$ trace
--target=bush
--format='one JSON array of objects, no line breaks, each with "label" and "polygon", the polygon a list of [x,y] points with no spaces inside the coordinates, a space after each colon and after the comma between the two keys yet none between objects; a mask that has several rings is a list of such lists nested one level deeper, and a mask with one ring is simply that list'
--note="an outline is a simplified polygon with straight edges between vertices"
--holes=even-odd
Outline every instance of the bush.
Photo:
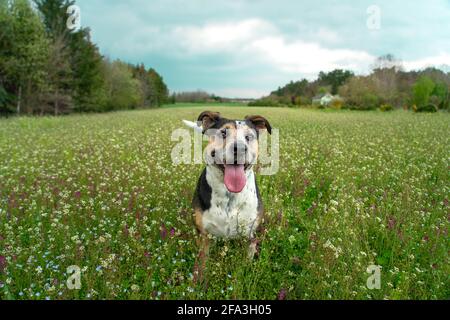
[{"label": "bush", "polygon": [[365,93],[365,94],[356,100],[350,100],[352,99],[345,100],[348,102],[341,108],[344,109],[355,110],[366,111],[371,110],[375,110],[379,107],[379,103],[380,103],[379,99],[376,95],[369,93]]},{"label": "bush", "polygon": [[434,113],[438,111],[438,107],[436,105],[432,104],[426,104],[428,105],[418,106],[420,107],[414,106],[413,108],[414,112],[418,112],[416,113],[423,112],[429,112]]},{"label": "bush", "polygon": [[392,111],[394,108],[393,109],[392,105],[388,104],[382,104],[380,107],[380,111],[385,112]]},{"label": "bush", "polygon": [[313,103],[313,106],[317,109],[325,109],[326,106],[320,103]]},{"label": "bush", "polygon": [[341,110],[343,108],[344,102],[342,99],[336,98],[334,99],[330,102],[329,107],[330,107],[337,110]]},{"label": "bush", "polygon": [[431,95],[435,88],[435,84],[432,79],[426,76],[421,76],[414,85],[413,88],[413,96],[415,104],[421,106],[426,106],[429,104],[429,100]]},{"label": "bush", "polygon": [[365,94],[363,99],[364,103],[364,105],[362,108],[362,109],[371,110],[376,109],[379,102],[379,98],[375,95],[370,93],[366,93],[368,94]]}]

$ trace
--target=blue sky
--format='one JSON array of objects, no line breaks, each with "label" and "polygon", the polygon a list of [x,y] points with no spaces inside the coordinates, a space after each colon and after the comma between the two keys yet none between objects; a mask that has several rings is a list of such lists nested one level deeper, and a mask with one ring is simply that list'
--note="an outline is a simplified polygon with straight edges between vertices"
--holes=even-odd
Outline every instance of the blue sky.
[{"label": "blue sky", "polygon": [[153,67],[162,74],[171,91],[184,91],[202,89],[227,97],[260,97],[292,80],[316,78],[319,71],[330,71],[336,68],[348,68],[358,73],[367,73],[376,57],[390,52],[403,61],[406,70],[417,69],[432,65],[450,65],[450,0],[407,1],[403,0],[376,1],[334,0],[317,1],[289,0],[114,0],[77,0],[81,10],[82,25],[91,27],[93,40],[99,45],[102,54],[134,63],[142,62],[149,67]]}]

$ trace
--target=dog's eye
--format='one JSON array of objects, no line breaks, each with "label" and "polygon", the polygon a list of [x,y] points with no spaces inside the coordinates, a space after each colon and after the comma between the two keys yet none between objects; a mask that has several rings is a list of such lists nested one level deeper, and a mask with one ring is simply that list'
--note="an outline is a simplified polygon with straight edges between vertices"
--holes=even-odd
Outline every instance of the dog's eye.
[{"label": "dog's eye", "polygon": [[228,131],[227,130],[223,130],[222,129],[221,134],[224,140],[225,138],[226,140],[227,134],[228,136]]},{"label": "dog's eye", "polygon": [[249,134],[245,136],[245,138],[247,142],[249,142],[253,141],[255,137],[253,135]]}]

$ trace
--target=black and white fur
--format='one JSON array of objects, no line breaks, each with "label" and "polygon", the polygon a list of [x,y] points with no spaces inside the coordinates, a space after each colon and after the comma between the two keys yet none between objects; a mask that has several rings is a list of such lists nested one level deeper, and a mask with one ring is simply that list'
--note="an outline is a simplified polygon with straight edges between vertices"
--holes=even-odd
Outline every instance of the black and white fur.
[{"label": "black and white fur", "polygon": [[263,207],[253,169],[246,171],[247,183],[243,191],[237,194],[229,192],[226,188],[223,182],[223,172],[214,166],[210,166],[205,169],[200,178],[194,198],[194,207],[202,210],[202,227],[203,231],[214,236],[227,239],[244,238],[254,239],[256,230],[259,225]]},{"label": "black and white fur", "polygon": [[[198,230],[203,237],[203,250],[208,251],[208,236],[211,235],[220,238],[229,239],[246,238],[250,241],[249,254],[251,258],[256,252],[256,243],[255,238],[256,232],[263,219],[264,209],[253,168],[258,156],[258,138],[260,130],[268,130],[271,134],[271,127],[267,120],[260,116],[248,116],[244,121],[229,120],[221,117],[219,113],[209,112],[204,112],[200,116],[197,124],[185,120],[185,123],[196,130],[201,129],[204,134],[209,130],[222,130],[226,128],[237,133],[226,139],[226,143],[220,144],[211,139],[206,149],[206,159],[207,165],[199,179],[193,201],[195,223]],[[226,158],[232,156],[233,147],[237,145],[241,146],[241,150],[236,153],[236,147],[234,147],[234,157],[239,153],[245,152],[245,174],[247,182],[241,193],[231,193],[224,184],[224,174],[223,165],[218,164],[217,158]],[[254,139],[247,139],[254,133]],[[243,135],[237,132],[244,132]]]}]

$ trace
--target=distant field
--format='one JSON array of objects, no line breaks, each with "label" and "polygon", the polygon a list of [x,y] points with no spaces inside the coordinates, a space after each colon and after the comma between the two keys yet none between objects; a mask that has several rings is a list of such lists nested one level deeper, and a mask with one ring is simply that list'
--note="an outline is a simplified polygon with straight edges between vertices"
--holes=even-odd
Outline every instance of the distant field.
[{"label": "distant field", "polygon": [[[186,106],[177,108],[92,115],[79,115],[57,118],[21,118],[0,120],[0,299],[257,299],[450,299],[448,230],[450,215],[450,117],[449,113],[427,114],[336,111],[332,112],[291,109]],[[251,262],[244,259],[247,247],[243,241],[219,242],[212,248],[206,271],[207,284],[196,283],[193,275],[197,265],[196,232],[192,223],[190,203],[202,167],[198,165],[171,166],[171,132],[181,126],[181,119],[195,120],[204,109],[218,110],[228,117],[242,117],[248,114],[263,114],[280,130],[281,157],[278,175],[258,178],[267,213],[266,234],[260,235],[261,249],[259,258]],[[369,290],[366,285],[369,275],[365,270],[371,265],[382,265],[381,290]],[[81,290],[68,290],[66,268],[72,265],[81,267]]]}]

